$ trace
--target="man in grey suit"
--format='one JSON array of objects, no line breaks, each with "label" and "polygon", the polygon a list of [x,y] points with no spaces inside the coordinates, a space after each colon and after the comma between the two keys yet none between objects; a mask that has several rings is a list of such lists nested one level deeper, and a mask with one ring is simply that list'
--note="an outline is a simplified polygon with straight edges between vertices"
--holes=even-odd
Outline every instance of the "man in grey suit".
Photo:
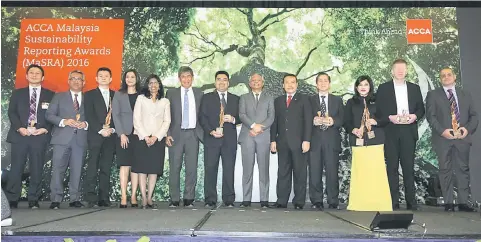
[{"label": "man in grey suit", "polygon": [[[456,177],[458,190],[457,193],[457,202],[459,211],[472,212],[477,211],[467,205],[469,193],[469,158],[470,148],[472,144],[472,135],[476,130],[479,121],[475,110],[473,101],[469,92],[455,86],[456,76],[451,68],[446,68],[440,71],[440,76],[442,87],[432,90],[427,94],[426,103],[426,117],[432,129],[432,146],[438,157],[439,169],[439,177],[442,191],[445,203],[445,211],[450,212],[454,212],[454,183],[453,178]],[[459,124],[460,135],[457,136],[455,130]]]},{"label": "man in grey suit", "polygon": [[80,208],[84,206],[80,201],[80,180],[83,164],[83,160],[87,144],[87,134],[88,124],[85,119],[82,90],[85,83],[85,75],[79,70],[70,71],[68,80],[70,91],[55,94],[46,113],[46,119],[54,125],[51,143],[53,145],[52,174],[50,186],[51,192],[51,209],[59,209],[63,197],[64,189],[63,185],[65,173],[68,166],[70,169],[70,179],[69,183],[70,199],[70,207]]},{"label": "man in grey suit", "polygon": [[183,160],[185,160],[185,185],[183,199],[184,206],[192,208],[195,197],[195,189],[197,181],[197,173],[199,146],[199,141],[202,141],[203,131],[198,121],[198,114],[203,93],[200,89],[191,87],[194,78],[193,71],[190,67],[183,66],[178,70],[178,75],[181,87],[167,90],[166,97],[170,100],[171,120],[171,124],[168,131],[168,136],[165,143],[169,146],[169,182],[170,202],[169,207],[178,207],[180,199],[180,173],[182,166]]},{"label": "man in grey suit", "polygon": [[257,162],[259,170],[259,183],[261,207],[268,208],[269,184],[270,133],[270,127],[274,120],[275,115],[274,110],[274,99],[266,93],[262,93],[264,82],[264,77],[256,73],[250,76],[249,86],[251,87],[251,92],[245,94],[240,97],[239,106],[239,115],[242,125],[238,140],[238,142],[241,146],[243,171],[243,176],[242,180],[243,188],[243,201],[240,207],[249,207],[251,203],[253,180],[253,171],[256,155],[257,153]]}]

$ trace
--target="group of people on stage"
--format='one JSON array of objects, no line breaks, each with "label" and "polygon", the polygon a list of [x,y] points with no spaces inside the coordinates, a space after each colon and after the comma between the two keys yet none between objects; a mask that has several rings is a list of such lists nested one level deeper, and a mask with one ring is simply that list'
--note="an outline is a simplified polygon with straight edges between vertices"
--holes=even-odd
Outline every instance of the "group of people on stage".
[{"label": "group of people on stage", "polygon": [[[20,196],[23,171],[28,157],[30,168],[30,180],[28,194],[29,208],[38,208],[45,154],[48,143],[53,145],[51,189],[51,209],[58,209],[64,195],[64,177],[69,167],[70,207],[84,207],[80,200],[80,179],[85,153],[89,150],[84,190],[87,207],[110,207],[110,172],[115,152],[120,170],[121,197],[120,208],[126,208],[128,204],[127,186],[130,177],[131,185],[130,207],[138,207],[137,190],[140,186],[143,208],[157,208],[152,199],[157,177],[163,175],[165,146],[169,153],[169,181],[170,207],[184,206],[193,208],[197,178],[199,143],[204,144],[204,184],[205,206],[211,208],[217,207],[217,176],[220,159],[222,163],[222,201],[225,207],[235,207],[234,170],[238,143],[241,147],[243,174],[243,201],[241,207],[251,206],[254,167],[256,160],[259,170],[260,204],[262,208],[287,208],[292,186],[294,190],[293,206],[297,209],[304,209],[308,182],[311,207],[322,211],[325,188],[329,208],[339,209],[339,155],[341,151],[341,127],[347,131],[352,152],[351,183],[348,209],[358,211],[389,211],[399,208],[399,164],[401,164],[407,209],[417,210],[414,176],[415,149],[418,138],[418,121],[425,115],[432,129],[432,145],[438,157],[440,178],[446,211],[454,211],[454,177],[458,188],[456,203],[459,211],[476,211],[468,205],[469,187],[469,151],[478,120],[469,92],[455,86],[456,77],[452,69],[446,67],[440,73],[442,87],[429,91],[425,108],[419,86],[405,80],[407,72],[407,61],[399,59],[392,64],[392,80],[381,84],[374,94],[375,85],[369,76],[360,76],[354,83],[354,96],[344,105],[341,97],[331,94],[331,77],[326,73],[319,73],[316,78],[317,94],[310,96],[298,92],[297,76],[286,73],[281,83],[286,94],[273,98],[264,89],[264,76],[254,72],[249,79],[250,91],[239,97],[229,92],[229,73],[219,70],[215,75],[215,90],[204,94],[200,89],[193,87],[194,73],[190,67],[183,66],[177,71],[181,87],[169,89],[164,96],[164,87],[158,75],[149,75],[142,84],[137,71],[129,70],[124,73],[120,90],[115,92],[109,88],[112,78],[110,69],[103,67],[98,69],[96,78],[98,88],[82,93],[86,78],[80,70],[71,71],[68,77],[69,91],[56,94],[40,86],[44,76],[43,68],[34,64],[27,68],[28,87],[15,90],[11,96],[8,113],[11,123],[7,141],[11,143],[12,165],[5,192],[11,207],[16,208]],[[268,203],[270,153],[278,153],[277,200],[273,205]],[[181,197],[180,171],[185,164],[184,192]],[[242,124],[239,136],[235,127]],[[322,185],[324,172],[326,185]]]}]

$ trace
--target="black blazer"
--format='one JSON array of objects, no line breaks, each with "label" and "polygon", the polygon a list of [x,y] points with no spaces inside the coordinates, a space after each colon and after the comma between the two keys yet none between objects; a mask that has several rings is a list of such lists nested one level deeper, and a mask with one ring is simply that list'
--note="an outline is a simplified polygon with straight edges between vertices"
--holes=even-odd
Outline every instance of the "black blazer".
[{"label": "black blazer", "polygon": [[308,96],[300,93],[296,92],[292,99],[288,108],[287,107],[287,95],[285,94],[276,98],[274,102],[275,114],[274,122],[271,127],[271,142],[277,142],[277,147],[286,146],[293,150],[302,149],[302,142],[305,141],[311,142],[312,121],[313,117],[311,113],[311,107]]},{"label": "black blazer", "polygon": [[[376,112],[379,119],[378,126],[385,128],[386,135],[389,135],[389,133],[397,132],[397,126],[389,121],[389,115],[397,115],[397,108],[395,92],[394,87],[394,82],[391,80],[380,85],[377,92]],[[416,114],[417,120],[413,123],[406,126],[409,126],[413,136],[417,141],[418,137],[418,130],[417,121],[424,117],[425,109],[420,87],[416,84],[411,83],[406,81],[408,96],[409,114]]]},{"label": "black blazer", "polygon": [[[14,90],[10,99],[8,110],[8,115],[10,122],[10,128],[7,137],[6,141],[10,143],[16,143],[23,142],[23,138],[27,138],[21,135],[16,131],[20,128],[27,128],[30,109],[30,98],[29,87]],[[38,102],[37,111],[37,122],[35,126],[37,129],[44,128],[49,132],[48,135],[41,135],[36,137],[42,137],[40,142],[47,142],[49,137],[51,137],[51,131],[52,125],[46,121],[45,116],[46,111],[54,95],[53,91],[41,87],[40,94]],[[45,104],[48,106],[44,110]],[[44,105],[42,108],[42,103]]]},{"label": "black blazer", "polygon": [[216,89],[213,92],[204,94],[201,100],[201,104],[199,118],[200,124],[204,131],[204,145],[207,146],[217,147],[225,145],[232,148],[237,149],[237,134],[236,125],[241,123],[239,116],[239,97],[231,93],[227,93],[227,104],[224,110],[224,114],[229,114],[235,118],[235,124],[229,123],[224,123],[223,129],[224,135],[222,138],[216,138],[209,134],[219,126],[220,104],[220,98]]},{"label": "black blazer", "polygon": [[[103,127],[108,111],[104,101],[103,97],[99,88],[97,88],[84,93],[84,99],[86,120],[89,124],[88,129],[88,133],[87,138],[89,143],[94,145],[101,144],[104,137],[98,133]],[[109,89],[111,101],[113,99],[115,92]],[[114,121],[111,117],[110,128],[115,128]],[[108,139],[115,136],[111,135]]]},{"label": "black blazer", "polygon": [[[364,98],[360,97],[353,97],[347,101],[344,114],[344,127],[346,131],[349,135],[349,141],[351,146],[356,146],[356,142],[357,136],[351,133],[354,128],[360,128],[361,122],[362,117],[364,112]],[[373,145],[384,144],[384,140],[385,138],[383,129],[376,126],[372,126],[371,130],[375,132],[375,138],[371,139],[368,139],[367,130],[365,129],[363,137],[366,145]],[[379,118],[376,117],[376,106],[374,98],[369,100],[365,100],[370,114],[370,118],[376,120],[379,124]]]},{"label": "black blazer", "polygon": [[334,121],[333,125],[326,130],[325,131],[321,130],[319,126],[313,126],[313,118],[318,115],[317,112],[321,110],[320,99],[319,94],[316,94],[310,97],[311,107],[312,107],[311,112],[312,117],[310,125],[313,127],[311,142],[311,150],[316,150],[320,148],[322,136],[328,136],[328,141],[336,151],[341,151],[341,142],[340,129],[343,125],[344,113],[344,107],[342,99],[340,97],[330,94],[328,96],[328,106],[327,108],[329,115]]}]

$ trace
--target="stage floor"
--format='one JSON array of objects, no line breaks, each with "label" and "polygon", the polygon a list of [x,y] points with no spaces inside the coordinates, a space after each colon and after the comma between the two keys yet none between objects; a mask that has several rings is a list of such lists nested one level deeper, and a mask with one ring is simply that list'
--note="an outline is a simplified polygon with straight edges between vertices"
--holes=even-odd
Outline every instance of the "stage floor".
[{"label": "stage floor", "polygon": [[[418,239],[423,238],[440,239],[466,239],[470,240],[481,239],[481,218],[480,213],[467,213],[461,212],[447,213],[440,207],[432,207],[422,206],[420,211],[414,211],[414,224],[406,231],[371,232],[368,228],[375,214],[374,212],[354,212],[343,210],[326,209],[322,211],[313,210],[309,208],[302,210],[294,210],[291,206],[287,209],[261,209],[258,203],[249,208],[239,208],[237,203],[235,208],[219,207],[213,211],[203,207],[203,203],[197,202],[197,208],[181,208],[174,209],[168,208],[168,203],[158,203],[159,210],[146,210],[130,208],[124,209],[115,208],[97,209],[75,209],[67,208],[69,203],[63,203],[60,210],[48,210],[49,203],[40,203],[41,208],[35,210],[27,209],[27,202],[21,202],[18,209],[13,210],[13,217],[15,221],[15,226],[2,228],[2,239],[12,240],[17,236],[122,236],[194,236],[239,237],[262,238],[261,241],[268,241],[286,238],[322,238],[361,239],[384,238],[409,238]],[[426,234],[424,229],[421,224],[425,224]]]}]

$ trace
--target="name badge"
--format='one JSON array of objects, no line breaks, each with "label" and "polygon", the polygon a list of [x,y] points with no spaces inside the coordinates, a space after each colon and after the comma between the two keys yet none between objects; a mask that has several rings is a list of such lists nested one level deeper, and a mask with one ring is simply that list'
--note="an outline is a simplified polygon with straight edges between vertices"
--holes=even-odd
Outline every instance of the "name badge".
[{"label": "name badge", "polygon": [[48,109],[49,105],[49,103],[45,102],[44,101],[41,105],[41,108],[44,109]]}]

